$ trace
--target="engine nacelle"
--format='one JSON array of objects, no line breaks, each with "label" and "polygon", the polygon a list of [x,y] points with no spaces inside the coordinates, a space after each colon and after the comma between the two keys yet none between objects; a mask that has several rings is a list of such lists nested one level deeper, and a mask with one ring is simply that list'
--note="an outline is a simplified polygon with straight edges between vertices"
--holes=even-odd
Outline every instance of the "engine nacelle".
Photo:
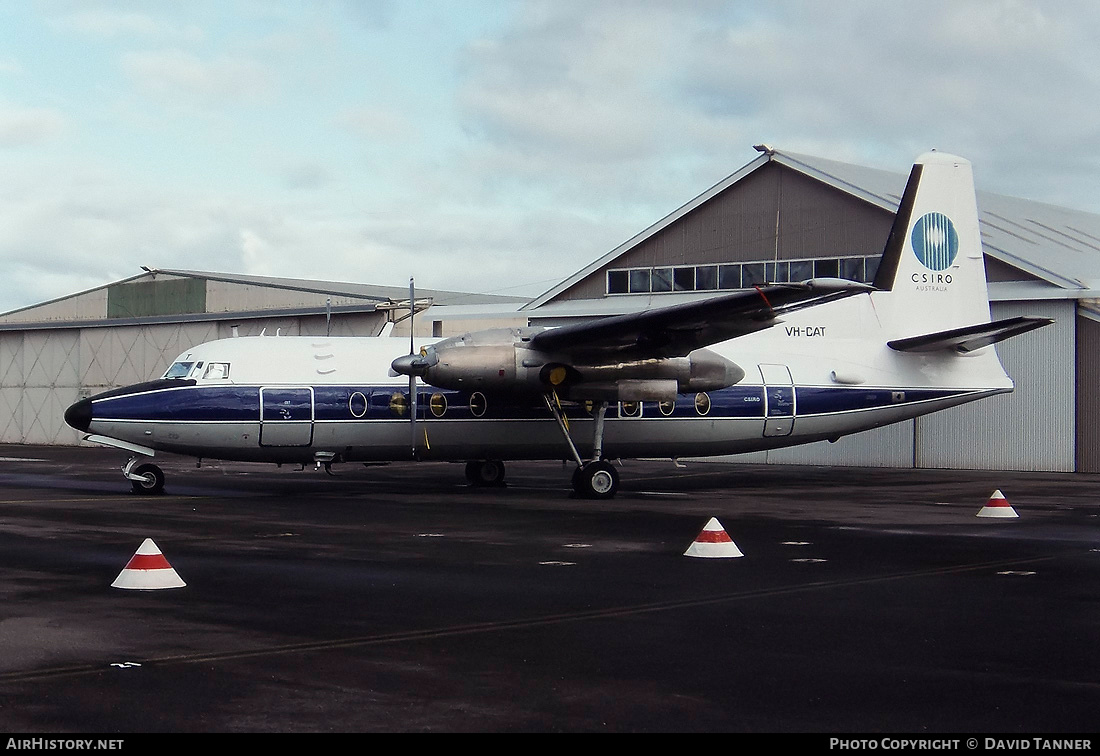
[{"label": "engine nacelle", "polygon": [[447,339],[424,348],[419,355],[410,355],[393,360],[395,372],[421,377],[432,386],[457,390],[505,393],[541,393],[552,389],[572,399],[669,399],[676,394],[718,390],[737,383],[746,375],[738,365],[711,351],[702,348],[682,357],[599,362],[589,356],[579,361],[566,355],[549,354],[527,347],[530,338],[541,329],[522,328],[518,329],[490,329]]}]

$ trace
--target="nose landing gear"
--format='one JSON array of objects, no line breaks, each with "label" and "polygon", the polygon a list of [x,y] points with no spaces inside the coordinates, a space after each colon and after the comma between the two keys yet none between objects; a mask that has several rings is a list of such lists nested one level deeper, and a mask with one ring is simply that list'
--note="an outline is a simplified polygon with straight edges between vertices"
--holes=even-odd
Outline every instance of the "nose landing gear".
[{"label": "nose landing gear", "polygon": [[155,464],[147,463],[138,464],[138,457],[133,457],[123,466],[122,471],[125,477],[130,480],[133,492],[142,495],[157,495],[164,493],[165,476],[161,468]]}]

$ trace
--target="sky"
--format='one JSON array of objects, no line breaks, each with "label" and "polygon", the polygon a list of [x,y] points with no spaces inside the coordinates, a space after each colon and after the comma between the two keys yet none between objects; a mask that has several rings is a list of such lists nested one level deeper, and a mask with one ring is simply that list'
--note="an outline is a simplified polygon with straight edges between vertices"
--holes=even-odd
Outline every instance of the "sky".
[{"label": "sky", "polygon": [[930,147],[971,159],[978,188],[1100,213],[1100,5],[1091,0],[929,0],[901,3],[861,0],[736,2],[623,0],[2,0],[0,21],[0,313],[136,276],[141,266],[404,286],[523,296],[542,293],[752,161],[756,144],[906,173],[915,158]]}]

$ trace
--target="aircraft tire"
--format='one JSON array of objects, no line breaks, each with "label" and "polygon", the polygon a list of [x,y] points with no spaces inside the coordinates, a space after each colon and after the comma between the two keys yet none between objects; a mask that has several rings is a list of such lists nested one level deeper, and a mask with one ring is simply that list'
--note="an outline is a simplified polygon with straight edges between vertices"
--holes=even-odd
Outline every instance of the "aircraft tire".
[{"label": "aircraft tire", "polygon": [[157,465],[149,464],[143,464],[136,467],[131,473],[142,477],[142,480],[135,480],[131,479],[131,484],[133,492],[145,495],[154,495],[163,493],[165,482],[165,476],[162,470]]},{"label": "aircraft tire", "polygon": [[467,462],[466,467],[466,478],[471,485],[480,487],[503,486],[506,472],[503,461],[497,460],[480,460]]},{"label": "aircraft tire", "polygon": [[600,460],[591,462],[576,470],[573,477],[573,487],[576,494],[581,498],[602,499],[610,499],[616,494],[619,483],[618,475],[613,466],[607,461]]}]

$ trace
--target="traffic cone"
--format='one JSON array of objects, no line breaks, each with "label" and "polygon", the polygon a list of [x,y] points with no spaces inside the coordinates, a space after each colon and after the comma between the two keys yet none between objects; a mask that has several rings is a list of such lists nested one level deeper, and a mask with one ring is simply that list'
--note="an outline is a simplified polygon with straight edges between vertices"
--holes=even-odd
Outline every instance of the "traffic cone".
[{"label": "traffic cone", "polygon": [[154,590],[184,587],[186,584],[168,562],[152,539],[147,538],[112,584],[112,587],[135,590]]},{"label": "traffic cone", "polygon": [[744,556],[716,518],[712,517],[690,546],[684,553],[684,556],[710,558],[732,558]]},{"label": "traffic cone", "polygon": [[1000,490],[995,490],[984,507],[977,514],[978,517],[996,518],[1017,518],[1019,516],[1004,496]]}]

